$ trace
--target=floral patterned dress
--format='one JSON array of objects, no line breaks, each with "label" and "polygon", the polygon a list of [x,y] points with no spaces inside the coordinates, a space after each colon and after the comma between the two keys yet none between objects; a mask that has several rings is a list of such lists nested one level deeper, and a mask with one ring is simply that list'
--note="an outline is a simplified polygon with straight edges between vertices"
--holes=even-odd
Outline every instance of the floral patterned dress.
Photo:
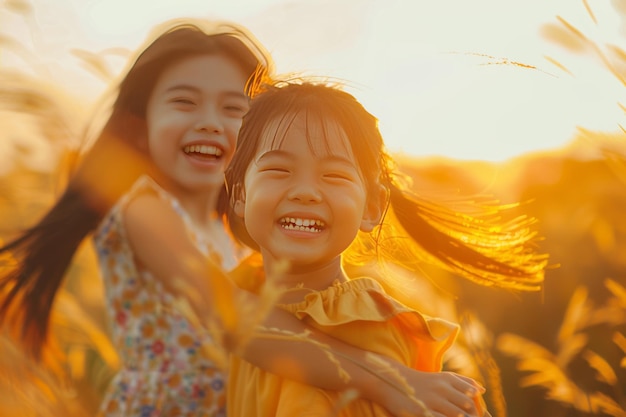
[{"label": "floral patterned dress", "polygon": [[[113,341],[118,350],[121,361],[121,368],[110,384],[98,414],[103,417],[134,417],[181,416],[190,417],[225,416],[225,375],[210,359],[201,346],[212,343],[208,335],[195,328],[176,307],[174,298],[151,273],[141,267],[135,260],[126,235],[123,223],[124,208],[132,198],[143,192],[155,193],[170,203],[183,219],[192,238],[202,252],[208,254],[210,243],[201,239],[194,231],[191,220],[174,197],[169,194],[148,177],[142,177],[129,192],[110,211],[101,223],[94,236],[94,242],[105,286],[107,315],[112,325]],[[227,268],[234,265],[222,265]]]}]

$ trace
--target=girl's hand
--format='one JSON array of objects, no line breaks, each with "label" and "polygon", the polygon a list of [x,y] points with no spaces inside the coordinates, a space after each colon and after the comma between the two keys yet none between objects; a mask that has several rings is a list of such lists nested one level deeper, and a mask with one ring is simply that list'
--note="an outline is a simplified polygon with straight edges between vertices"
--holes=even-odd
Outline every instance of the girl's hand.
[{"label": "girl's hand", "polygon": [[402,376],[415,392],[412,396],[388,384],[381,384],[381,404],[396,417],[423,417],[428,416],[427,410],[433,417],[461,417],[472,416],[477,417],[490,416],[485,408],[482,394],[486,391],[482,386],[472,379],[452,372],[423,372],[404,368],[399,370]]}]

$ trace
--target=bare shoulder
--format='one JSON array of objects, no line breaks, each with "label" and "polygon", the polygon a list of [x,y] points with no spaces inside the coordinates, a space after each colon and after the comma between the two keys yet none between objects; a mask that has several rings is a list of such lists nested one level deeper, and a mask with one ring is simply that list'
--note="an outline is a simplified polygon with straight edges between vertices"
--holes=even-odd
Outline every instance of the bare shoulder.
[{"label": "bare shoulder", "polygon": [[[166,211],[168,203],[158,196],[156,192],[152,191],[144,191],[136,195],[127,202],[124,207],[123,210],[124,217],[128,219],[140,218],[144,216],[150,216],[153,212]],[[173,211],[170,206],[170,211]]]},{"label": "bare shoulder", "polygon": [[142,244],[147,240],[154,239],[172,239],[177,240],[187,235],[184,232],[184,223],[182,219],[169,202],[162,198],[154,192],[142,192],[131,199],[125,206],[122,214],[125,228],[132,246],[134,242]]},{"label": "bare shoulder", "polygon": [[167,288],[173,292],[179,291],[172,286],[172,277],[185,277],[195,286],[200,285],[196,277],[197,271],[190,269],[198,265],[202,265],[205,259],[204,255],[198,251],[185,226],[183,219],[168,201],[155,193],[142,193],[133,197],[124,208],[123,219],[128,241],[134,257],[137,261]]}]

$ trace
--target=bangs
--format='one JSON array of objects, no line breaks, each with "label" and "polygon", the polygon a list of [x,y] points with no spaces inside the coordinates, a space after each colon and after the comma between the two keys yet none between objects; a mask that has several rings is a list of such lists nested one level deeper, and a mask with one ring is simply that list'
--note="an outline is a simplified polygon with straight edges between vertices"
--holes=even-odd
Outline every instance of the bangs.
[{"label": "bangs", "polygon": [[259,150],[277,150],[281,148],[288,132],[292,129],[303,129],[302,133],[305,137],[312,153],[317,157],[323,157],[333,155],[353,155],[351,141],[342,125],[332,112],[317,106],[300,106],[296,104],[281,115],[277,115],[266,123],[262,131],[259,143]]}]

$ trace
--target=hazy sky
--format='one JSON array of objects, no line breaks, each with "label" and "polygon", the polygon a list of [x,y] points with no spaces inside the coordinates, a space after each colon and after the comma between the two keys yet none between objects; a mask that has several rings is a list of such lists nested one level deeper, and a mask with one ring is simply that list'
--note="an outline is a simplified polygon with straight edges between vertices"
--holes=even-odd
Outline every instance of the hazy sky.
[{"label": "hazy sky", "polygon": [[[598,61],[586,55],[576,56],[542,38],[539,31],[542,25],[555,22],[558,14],[600,42],[609,41],[623,45],[625,39],[619,36],[619,21],[610,1],[590,2],[599,24],[593,23],[582,1],[570,0],[284,0],[33,0],[34,19],[29,28],[19,16],[0,16],[0,23],[32,48],[47,76],[78,94],[96,96],[106,87],[103,82],[82,68],[69,49],[79,48],[95,52],[111,47],[136,48],[154,25],[168,18],[186,16],[227,19],[247,26],[273,54],[279,71],[301,71],[310,74],[335,77],[347,81],[349,90],[381,121],[381,129],[391,150],[417,155],[441,155],[463,159],[502,160],[534,149],[549,149],[561,146],[572,138],[577,126],[616,132],[624,116],[618,104],[624,89]],[[574,75],[568,74],[547,61],[543,56],[550,56],[567,65]],[[505,59],[537,67],[533,70],[514,65],[493,65]],[[112,57],[111,66],[120,70],[124,61]]]}]

